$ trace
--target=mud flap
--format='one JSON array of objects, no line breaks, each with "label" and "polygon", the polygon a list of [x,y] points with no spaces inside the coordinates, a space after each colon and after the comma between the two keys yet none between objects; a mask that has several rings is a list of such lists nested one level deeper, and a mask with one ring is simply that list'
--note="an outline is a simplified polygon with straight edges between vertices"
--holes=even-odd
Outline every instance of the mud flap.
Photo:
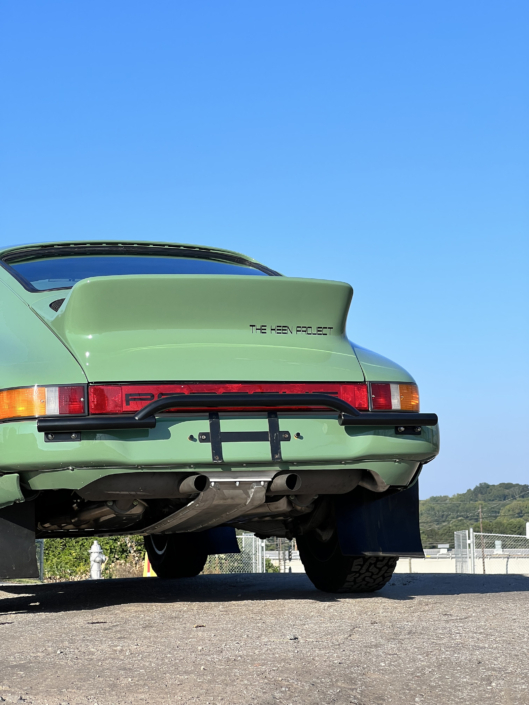
[{"label": "mud flap", "polygon": [[201,544],[201,548],[209,555],[223,554],[228,553],[240,553],[240,551],[236,537],[235,529],[230,527],[218,527],[194,534]]},{"label": "mud flap", "polygon": [[335,506],[338,535],[341,550],[344,555],[397,556],[424,557],[420,534],[418,481],[412,487],[399,492],[378,494],[360,487],[348,494],[335,497]]},{"label": "mud flap", "polygon": [[36,556],[35,535],[35,510],[33,502],[15,504],[0,510],[0,579],[21,578],[39,578],[39,573]]}]

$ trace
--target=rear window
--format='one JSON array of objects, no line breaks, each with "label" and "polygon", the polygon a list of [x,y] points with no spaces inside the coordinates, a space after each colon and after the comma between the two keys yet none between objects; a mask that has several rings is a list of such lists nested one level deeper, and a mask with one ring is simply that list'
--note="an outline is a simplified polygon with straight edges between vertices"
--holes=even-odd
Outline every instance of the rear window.
[{"label": "rear window", "polygon": [[95,256],[84,255],[80,256],[49,258],[9,264],[28,285],[39,291],[70,288],[83,279],[102,276],[129,275],[183,274],[188,275],[247,275],[268,276],[265,272],[253,267],[207,259],[177,257],[121,255]]}]

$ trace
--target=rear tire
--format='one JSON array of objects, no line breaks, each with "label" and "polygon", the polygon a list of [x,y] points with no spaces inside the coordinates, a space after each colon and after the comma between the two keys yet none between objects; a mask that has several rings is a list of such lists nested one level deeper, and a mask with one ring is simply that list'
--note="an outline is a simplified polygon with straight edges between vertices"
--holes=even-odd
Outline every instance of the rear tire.
[{"label": "rear tire", "polygon": [[340,548],[336,528],[333,526],[313,531],[297,539],[300,556],[305,568],[307,575],[316,588],[325,592],[338,593],[365,593],[377,591],[386,585],[393,575],[398,559],[397,557],[359,556],[344,556]]},{"label": "rear tire", "polygon": [[182,533],[180,534],[165,534],[149,535],[144,537],[144,542],[148,557],[152,567],[157,576],[161,578],[178,578],[195,577],[203,570],[208,554],[198,549],[195,535]]}]

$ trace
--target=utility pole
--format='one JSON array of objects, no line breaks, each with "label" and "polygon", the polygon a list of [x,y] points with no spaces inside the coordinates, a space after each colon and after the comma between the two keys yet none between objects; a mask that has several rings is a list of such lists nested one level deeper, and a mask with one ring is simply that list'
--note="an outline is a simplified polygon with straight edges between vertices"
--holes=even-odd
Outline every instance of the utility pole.
[{"label": "utility pole", "polygon": [[480,503],[479,508],[480,527],[481,537],[482,560],[483,568],[483,574],[486,574],[485,561],[484,538],[483,534],[482,511],[482,506]]}]

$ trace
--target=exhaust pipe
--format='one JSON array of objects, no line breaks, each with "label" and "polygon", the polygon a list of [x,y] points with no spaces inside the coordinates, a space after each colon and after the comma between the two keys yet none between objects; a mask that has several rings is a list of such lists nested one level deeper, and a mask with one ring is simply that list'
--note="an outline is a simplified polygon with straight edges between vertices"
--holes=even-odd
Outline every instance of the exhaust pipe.
[{"label": "exhaust pipe", "polygon": [[94,481],[77,491],[84,500],[95,501],[130,499],[164,499],[183,498],[193,494],[197,494],[208,488],[210,483],[207,475],[194,473],[153,472],[109,475]]},{"label": "exhaust pipe", "polygon": [[89,506],[79,511],[74,512],[71,517],[71,526],[81,528],[87,525],[106,521],[111,518],[118,516],[139,519],[142,515],[147,507],[146,503],[136,499],[132,500],[127,498],[113,501],[108,501],[103,504],[97,504]]},{"label": "exhaust pipe", "polygon": [[100,505],[91,506],[74,514],[71,519],[71,524],[74,526],[80,526],[100,519],[106,517],[114,516],[114,513],[110,507],[105,504],[98,504]]},{"label": "exhaust pipe", "polygon": [[267,494],[272,495],[331,495],[348,493],[358,485],[364,476],[364,470],[308,470],[295,473],[287,473],[276,475],[270,484]]},{"label": "exhaust pipe", "polygon": [[202,492],[209,488],[210,484],[210,479],[205,475],[201,474],[197,474],[185,478],[180,484],[177,491],[182,495],[189,495]]},{"label": "exhaust pipe", "polygon": [[301,487],[302,483],[300,476],[295,473],[283,473],[285,474],[276,475],[270,484],[268,491],[269,494],[278,495],[288,495],[298,493]]}]

